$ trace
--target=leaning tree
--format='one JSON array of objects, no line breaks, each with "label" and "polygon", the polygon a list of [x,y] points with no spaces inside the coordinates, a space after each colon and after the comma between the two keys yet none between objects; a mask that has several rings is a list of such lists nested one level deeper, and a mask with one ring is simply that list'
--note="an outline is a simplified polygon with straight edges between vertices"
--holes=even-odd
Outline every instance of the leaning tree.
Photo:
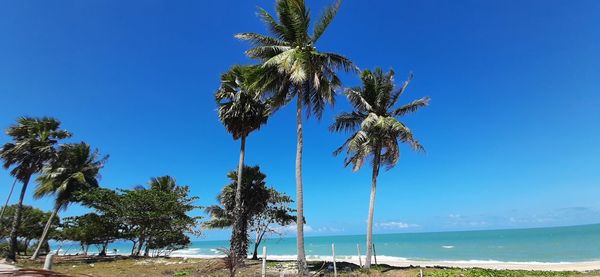
[{"label": "leaning tree", "polygon": [[22,183],[21,191],[13,220],[9,237],[9,250],[5,259],[16,262],[17,238],[18,231],[21,221],[22,210],[24,197],[30,180],[33,174],[40,172],[45,165],[56,156],[56,152],[55,145],[62,139],[72,136],[68,131],[60,129],[60,122],[56,119],[48,117],[35,118],[33,117],[19,117],[15,125],[10,126],[6,131],[7,135],[12,138],[12,142],[4,144],[0,150],[0,157],[3,161],[3,167],[7,169],[12,167],[10,174]]}]

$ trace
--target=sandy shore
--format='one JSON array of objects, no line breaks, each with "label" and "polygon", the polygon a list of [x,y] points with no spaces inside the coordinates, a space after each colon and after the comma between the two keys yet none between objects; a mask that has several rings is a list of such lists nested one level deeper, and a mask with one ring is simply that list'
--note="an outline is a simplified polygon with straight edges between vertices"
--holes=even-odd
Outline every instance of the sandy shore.
[{"label": "sandy shore", "polygon": [[[410,260],[393,257],[378,257],[376,261],[380,264],[385,264],[396,267],[442,267],[465,268],[479,268],[503,270],[524,270],[547,271],[577,271],[582,272],[587,271],[600,270],[600,260],[596,261],[574,262],[558,262],[554,263],[548,262],[512,262],[490,261],[428,261]],[[296,256],[271,256],[266,259],[277,261],[294,261]],[[347,257],[343,258],[336,258],[336,261],[352,263],[358,265],[359,261],[357,255],[350,258]],[[306,260],[313,261],[332,261],[331,257],[312,257],[308,256]],[[217,258],[216,256],[193,256],[193,257],[206,259]],[[361,262],[364,263],[364,255]]]},{"label": "sandy shore", "polygon": [[[600,260],[596,261],[574,262],[512,262],[490,261],[429,261],[411,260],[394,257],[382,256],[378,256],[376,261],[380,264],[385,264],[397,267],[443,267],[466,268],[479,268],[505,270],[524,270],[547,271],[587,271],[600,270]],[[181,257],[211,259],[220,258],[223,256],[215,255],[178,255],[176,254],[171,257]],[[268,260],[279,261],[293,261],[297,258],[292,255],[281,256],[273,255],[267,258]],[[337,258],[336,261],[352,263],[358,265],[359,261],[357,256],[347,256]],[[331,261],[331,257],[322,256],[316,257],[307,256],[307,260],[312,261]],[[364,264],[364,255],[361,260]]]},{"label": "sandy shore", "polygon": [[[535,262],[509,262],[487,261],[426,261],[400,260],[392,258],[378,257],[378,263],[392,265],[390,266],[403,267],[413,266],[420,267],[432,267],[436,266],[443,267],[472,268],[476,268],[518,270],[555,271],[585,271],[600,270],[600,261],[572,262],[549,263]],[[348,262],[358,264],[358,259],[339,259],[339,261]]]}]

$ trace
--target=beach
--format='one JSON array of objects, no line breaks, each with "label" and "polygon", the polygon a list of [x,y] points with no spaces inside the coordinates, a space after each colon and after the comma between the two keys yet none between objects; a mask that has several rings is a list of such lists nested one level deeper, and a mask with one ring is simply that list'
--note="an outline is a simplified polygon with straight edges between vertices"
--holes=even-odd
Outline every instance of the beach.
[{"label": "beach", "polygon": [[[600,248],[595,246],[600,244],[600,224],[590,225],[544,228],[447,232],[380,234],[374,235],[377,263],[398,267],[441,267],[560,271],[579,271],[600,270]],[[307,259],[311,261],[332,261],[331,244],[335,244],[337,261],[359,264],[357,245],[361,248],[361,259],[364,264],[365,256],[364,235],[353,235],[349,236],[319,236],[306,238]],[[210,241],[195,241],[187,248],[174,251],[170,257],[206,259],[212,259],[222,257],[218,249],[229,246],[228,240]],[[262,246],[266,246],[268,250],[267,260],[290,261],[295,260],[295,238],[271,238],[264,241],[258,248],[262,251]],[[109,254],[114,254],[114,248],[119,255],[127,255],[131,250],[131,245],[123,242],[118,242],[109,245]],[[71,248],[67,254],[76,254],[77,245],[69,246],[63,245],[63,249]],[[260,251],[257,256],[263,256]],[[95,249],[91,248],[92,255]]]},{"label": "beach", "polygon": [[[587,271],[600,270],[600,261],[572,262],[549,263],[527,262],[507,262],[485,261],[460,261],[456,262],[450,261],[423,261],[405,260],[405,261],[394,259],[379,258],[377,263],[384,264],[396,267],[437,267],[460,268],[479,268],[501,270],[523,270],[546,271],[578,271],[583,272]],[[343,262],[357,263],[357,259],[342,259]]]}]

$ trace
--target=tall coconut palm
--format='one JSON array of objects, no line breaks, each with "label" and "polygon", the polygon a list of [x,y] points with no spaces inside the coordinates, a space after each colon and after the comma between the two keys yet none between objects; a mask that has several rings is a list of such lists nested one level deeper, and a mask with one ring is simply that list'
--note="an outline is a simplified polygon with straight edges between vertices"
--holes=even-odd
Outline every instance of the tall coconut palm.
[{"label": "tall coconut palm", "polygon": [[35,260],[39,255],[42,245],[45,243],[48,233],[52,221],[61,209],[66,209],[70,203],[75,201],[75,195],[77,192],[88,191],[98,187],[100,177],[99,173],[109,156],[100,157],[98,150],[92,151],[88,144],[82,142],[75,144],[66,144],[61,146],[58,153],[57,158],[44,168],[37,179],[38,185],[34,193],[34,198],[40,198],[49,195],[55,195],[55,201],[54,208],[40,238],[36,249],[30,260]]},{"label": "tall coconut palm", "polygon": [[49,161],[56,155],[56,151],[55,146],[60,139],[64,139],[71,136],[70,132],[60,129],[60,121],[53,118],[45,117],[40,118],[26,117],[19,117],[15,125],[10,126],[5,132],[14,141],[4,144],[0,150],[0,157],[3,161],[3,167],[7,169],[12,167],[10,174],[22,183],[22,186],[17,208],[14,217],[11,228],[9,248],[6,258],[11,261],[16,261],[17,239],[17,234],[21,221],[21,211],[28,184],[32,175],[39,172],[44,166]]},{"label": "tall coconut palm", "polygon": [[232,68],[221,76],[221,84],[215,95],[218,106],[218,115],[220,120],[228,131],[232,134],[234,140],[240,139],[240,151],[237,178],[237,185],[235,193],[235,207],[234,212],[236,216],[234,221],[231,239],[231,252],[238,261],[242,261],[246,255],[247,244],[246,235],[247,224],[241,215],[243,210],[242,205],[242,181],[245,152],[246,137],[253,131],[259,129],[262,125],[266,123],[269,115],[269,107],[261,98],[258,90],[251,88],[252,76],[257,67],[237,65]]},{"label": "tall coconut palm", "polygon": [[423,146],[414,138],[412,132],[399,118],[429,104],[429,97],[421,98],[398,108],[394,108],[396,103],[407,87],[412,77],[412,73],[399,89],[395,90],[394,81],[394,71],[385,73],[379,68],[373,71],[365,70],[361,76],[363,87],[348,89],[344,92],[354,108],[353,112],[344,112],[337,116],[330,129],[337,132],[344,131],[353,132],[349,139],[333,153],[337,155],[346,149],[345,167],[352,163],[354,171],[358,171],[368,157],[372,157],[372,178],[369,209],[367,225],[367,253],[365,263],[366,268],[370,267],[373,248],[372,233],[377,178],[382,164],[389,170],[398,162],[400,155],[399,143],[407,143],[415,150],[420,151],[424,150]]},{"label": "tall coconut palm", "polygon": [[[259,16],[266,24],[271,36],[254,33],[241,33],[236,35],[238,39],[249,41],[253,47],[245,52],[250,57],[258,60],[262,63],[256,84],[271,94],[276,103],[284,104],[296,97],[296,120],[297,138],[296,161],[296,186],[297,222],[304,222],[302,172],[302,160],[303,140],[302,117],[303,109],[307,111],[307,116],[314,114],[320,118],[325,106],[334,103],[335,89],[341,87],[341,82],[336,73],[340,69],[347,71],[356,70],[351,61],[340,54],[318,51],[315,46],[318,41],[334,18],[340,6],[340,0],[331,6],[327,7],[313,27],[312,33],[310,33],[310,13],[305,4],[304,0],[276,0],[276,7],[277,19],[263,9],[259,9]],[[304,245],[304,237],[303,224],[297,224],[297,235],[298,267],[300,275],[307,275]]]}]

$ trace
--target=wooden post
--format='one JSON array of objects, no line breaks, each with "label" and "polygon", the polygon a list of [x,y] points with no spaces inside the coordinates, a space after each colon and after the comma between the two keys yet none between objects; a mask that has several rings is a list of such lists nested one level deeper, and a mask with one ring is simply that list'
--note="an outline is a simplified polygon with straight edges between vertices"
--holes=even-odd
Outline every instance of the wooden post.
[{"label": "wooden post", "polygon": [[373,253],[375,265],[378,265],[376,255],[375,245],[373,242]]},{"label": "wooden post", "polygon": [[53,265],[53,257],[54,255],[52,253],[48,253],[46,256],[44,266],[43,268],[46,270],[51,270]]},{"label": "wooden post", "polygon": [[360,248],[360,244],[357,244],[357,249],[358,255],[359,265],[362,269],[363,265],[362,267],[362,262]]},{"label": "wooden post", "polygon": [[332,251],[333,263],[334,273],[334,277],[337,276],[337,271],[335,255],[335,247],[333,243],[332,245]]},{"label": "wooden post", "polygon": [[423,272],[421,268],[420,271],[419,276],[422,277],[423,277]]},{"label": "wooden post", "polygon": [[265,246],[263,246],[263,252],[262,269],[262,277],[266,277],[266,265],[267,251],[267,247]]}]

